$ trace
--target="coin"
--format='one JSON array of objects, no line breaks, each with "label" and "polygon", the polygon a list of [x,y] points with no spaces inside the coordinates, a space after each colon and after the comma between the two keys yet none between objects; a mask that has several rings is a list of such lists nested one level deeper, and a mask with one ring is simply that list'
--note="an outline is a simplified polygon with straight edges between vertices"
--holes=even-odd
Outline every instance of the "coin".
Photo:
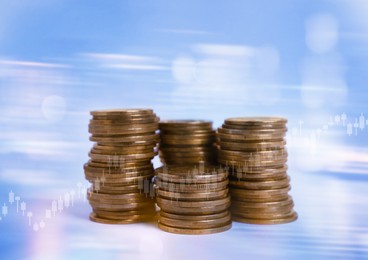
[{"label": "coin", "polygon": [[155,174],[157,175],[158,180],[171,182],[178,183],[184,183],[188,184],[193,183],[193,184],[200,183],[205,183],[220,182],[226,179],[229,174],[217,166],[204,165],[199,167],[185,166],[168,166],[160,167],[155,170]]},{"label": "coin", "polygon": [[165,208],[166,208],[166,206],[172,207],[170,206],[186,208],[197,207],[208,207],[221,205],[225,204],[230,203],[230,196],[227,196],[224,198],[210,200],[196,201],[183,201],[166,199],[161,197],[157,197],[156,200],[157,204],[161,207],[161,206]]},{"label": "coin", "polygon": [[242,222],[252,224],[263,224],[267,225],[272,224],[283,224],[292,222],[296,220],[297,220],[298,216],[296,212],[292,212],[294,213],[290,215],[285,217],[280,218],[268,219],[257,219],[245,218],[240,216],[234,215],[232,215],[232,220],[238,222]]},{"label": "coin", "polygon": [[283,125],[287,123],[287,119],[279,117],[238,117],[236,118],[229,118],[225,120],[225,124],[230,125],[252,126],[272,125],[276,125],[279,124]]},{"label": "coin", "polygon": [[221,190],[227,187],[229,181],[226,179],[222,181],[213,183],[206,183],[202,184],[202,183],[193,184],[179,183],[181,184],[176,183],[172,183],[164,181],[162,181],[155,179],[155,183],[159,189],[175,192],[185,192],[206,191],[210,191]]},{"label": "coin", "polygon": [[160,129],[165,129],[180,128],[178,129],[187,128],[197,128],[201,129],[206,128],[204,129],[211,128],[212,130],[212,123],[211,121],[203,120],[167,120],[165,121],[160,121],[159,126]]},{"label": "coin", "polygon": [[277,141],[282,141],[285,136],[285,134],[284,132],[280,133],[270,134],[263,134],[243,135],[239,135],[229,134],[219,133],[218,131],[217,136],[220,140],[221,141],[244,141],[261,140],[266,141],[264,140]]},{"label": "coin", "polygon": [[160,210],[159,215],[167,218],[179,220],[188,221],[207,220],[222,218],[228,215],[230,213],[226,210],[218,213],[213,214],[209,214],[193,215],[186,215],[169,213],[162,210]]},{"label": "coin", "polygon": [[228,224],[227,222],[226,225],[220,227],[204,229],[196,229],[180,228],[168,226],[161,223],[158,223],[158,227],[162,230],[168,232],[178,234],[190,234],[194,235],[205,234],[211,234],[216,233],[223,232],[230,229],[231,227],[231,220]]},{"label": "coin", "polygon": [[140,222],[145,221],[149,221],[153,219],[153,216],[151,215],[133,215],[129,217],[121,219],[112,219],[101,217],[95,213],[93,212],[92,212],[89,217],[91,221],[104,224],[127,224]]},{"label": "coin", "polygon": [[179,228],[189,228],[202,229],[215,228],[217,227],[226,225],[227,223],[231,222],[231,215],[228,213],[227,215],[221,218],[212,219],[200,220],[180,220],[168,218],[161,215],[159,218],[159,222],[164,225]]},{"label": "coin", "polygon": [[94,127],[90,126],[89,129],[89,133],[90,133],[94,136],[102,135],[106,135],[110,136],[115,135],[124,135],[137,134],[141,134],[155,132],[157,129],[157,125],[154,125],[142,127],[138,127],[129,125],[130,126],[125,128],[121,127]]},{"label": "coin", "polygon": [[254,151],[275,150],[283,148],[284,148],[286,144],[286,140],[281,140],[283,141],[274,141],[268,142],[264,141],[258,142],[235,142],[221,141],[221,143],[220,148],[224,150],[243,151]]},{"label": "coin", "polygon": [[184,214],[182,215],[194,214],[198,215],[203,214],[213,214],[221,212],[228,209],[230,205],[230,202],[228,203],[217,206],[199,207],[180,207],[167,204],[161,205],[157,205],[161,208],[160,209],[166,212],[177,214]]},{"label": "coin", "polygon": [[217,129],[218,133],[220,133],[230,135],[241,135],[250,136],[269,135],[283,135],[287,132],[287,128],[269,129],[248,130],[242,129],[222,128],[221,128],[221,127]]},{"label": "coin", "polygon": [[114,109],[96,110],[92,111],[89,113],[93,116],[109,116],[113,115],[121,117],[124,116],[144,115],[144,116],[153,114],[153,110],[152,109],[138,108],[136,109]]},{"label": "coin", "polygon": [[136,210],[144,208],[146,208],[151,205],[154,203],[149,201],[145,202],[143,202],[124,204],[112,204],[109,202],[103,203],[91,201],[89,201],[89,202],[93,209],[97,209],[113,211],[132,210]]},{"label": "coin", "polygon": [[174,200],[187,201],[194,201],[209,200],[221,198],[226,197],[228,194],[228,189],[218,190],[220,191],[199,192],[187,193],[189,192],[172,192],[158,189],[157,192],[158,196],[159,196],[163,198]]},{"label": "coin", "polygon": [[249,182],[251,181],[235,181],[231,180],[230,179],[229,184],[231,187],[247,189],[248,190],[260,190],[279,189],[284,188],[289,186],[290,180],[290,179],[287,175],[286,177],[280,180],[257,181]]},{"label": "coin", "polygon": [[123,118],[113,119],[92,119],[89,121],[89,125],[96,126],[113,125],[118,126],[116,125],[121,125],[140,124],[144,124],[157,123],[159,122],[159,118],[157,117],[153,117],[133,118],[135,117],[127,119],[128,118],[122,119]]}]

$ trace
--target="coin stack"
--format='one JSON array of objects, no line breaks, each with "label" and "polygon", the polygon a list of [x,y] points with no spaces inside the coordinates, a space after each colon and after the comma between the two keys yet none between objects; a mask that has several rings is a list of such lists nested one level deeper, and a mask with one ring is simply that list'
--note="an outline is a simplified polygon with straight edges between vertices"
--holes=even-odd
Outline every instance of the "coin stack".
[{"label": "coin stack", "polygon": [[212,166],[201,164],[197,167],[189,166],[164,166],[156,169],[156,173],[155,182],[157,195],[156,197],[157,203],[160,209],[159,214],[159,221],[158,225],[160,229],[168,232],[182,234],[208,234],[222,232],[231,228],[231,216],[228,210],[230,203],[230,197],[228,193],[228,173],[224,169],[217,166]]},{"label": "coin stack", "polygon": [[92,183],[91,187],[88,191],[87,197],[94,211],[90,214],[90,219],[96,222],[112,224],[120,224],[138,222],[152,219],[155,214],[155,206],[153,185],[151,181],[154,174],[154,169],[151,161],[157,152],[155,149],[158,141],[158,134],[157,134],[159,118],[155,115],[151,109],[119,109],[115,110],[103,110],[91,112],[92,118],[89,124],[90,140],[96,142],[91,150],[89,154],[90,159],[84,166],[85,176],[88,181]]},{"label": "coin stack", "polygon": [[195,120],[170,120],[168,121],[161,121],[159,124],[161,143],[160,141],[159,152],[161,161],[165,164],[170,165],[194,165],[203,162],[207,164],[213,164],[216,160],[216,151],[214,146],[215,136],[215,131],[213,130],[211,121]]},{"label": "coin stack", "polygon": [[229,170],[229,190],[232,198],[231,211],[233,220],[235,221],[258,224],[278,224],[290,222],[297,219],[297,215],[293,208],[294,204],[292,199],[288,194],[290,186],[286,163],[288,154],[285,147],[286,143],[284,138],[287,130],[286,126],[287,120],[282,118],[272,117],[262,117],[258,118],[232,118],[226,119],[222,127],[218,128],[217,134],[218,144],[218,161]]}]

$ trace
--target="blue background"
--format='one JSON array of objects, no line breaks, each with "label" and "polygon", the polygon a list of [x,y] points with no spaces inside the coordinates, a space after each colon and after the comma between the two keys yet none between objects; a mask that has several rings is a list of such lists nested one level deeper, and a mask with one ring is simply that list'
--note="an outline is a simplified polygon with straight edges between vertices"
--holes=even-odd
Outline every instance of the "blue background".
[{"label": "blue background", "polygon": [[[368,256],[367,191],[368,177],[367,121],[368,44],[368,4],[365,0],[281,1],[162,1],[62,1],[48,0],[20,1],[0,1],[0,250],[3,258],[24,259],[106,258],[143,259],[221,259],[227,257],[294,258],[363,258]],[[161,119],[196,118],[213,120],[215,128],[220,126],[225,118],[236,116],[276,115],[288,118],[289,171],[295,208],[299,215],[298,221],[287,225],[263,226],[234,223],[231,231],[209,236],[182,236],[161,232],[153,223],[122,226],[109,226],[93,223],[88,220],[90,209],[83,193],[89,184],[84,180],[83,167],[92,144],[88,139],[89,110],[127,107],[152,107]],[[52,202],[74,193],[74,203],[48,218],[45,210],[52,210]],[[11,192],[20,199],[18,207],[8,198]],[[21,201],[25,203],[24,217],[20,205]]]}]

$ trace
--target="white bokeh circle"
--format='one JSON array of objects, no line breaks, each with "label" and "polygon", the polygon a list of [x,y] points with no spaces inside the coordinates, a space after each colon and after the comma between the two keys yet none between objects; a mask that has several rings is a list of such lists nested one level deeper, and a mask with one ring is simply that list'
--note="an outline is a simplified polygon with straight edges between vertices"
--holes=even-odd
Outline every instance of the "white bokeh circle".
[{"label": "white bokeh circle", "polygon": [[64,98],[60,96],[54,95],[50,95],[52,96],[48,96],[43,100],[42,105],[42,111],[43,115],[47,120],[51,122],[55,122],[59,121],[64,117],[66,110],[66,103]]},{"label": "white bokeh circle", "polygon": [[305,25],[306,29],[306,44],[310,51],[318,54],[333,51],[338,41],[339,36],[338,27],[338,22],[336,18],[332,15],[327,13],[319,13],[321,14],[316,14],[308,18]]}]

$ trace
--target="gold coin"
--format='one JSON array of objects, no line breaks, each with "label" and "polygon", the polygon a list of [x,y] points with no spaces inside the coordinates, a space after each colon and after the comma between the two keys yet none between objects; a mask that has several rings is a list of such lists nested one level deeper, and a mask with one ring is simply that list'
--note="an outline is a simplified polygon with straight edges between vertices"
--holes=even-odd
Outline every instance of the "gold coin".
[{"label": "gold coin", "polygon": [[232,201],[241,201],[253,203],[263,203],[279,201],[285,200],[289,197],[288,193],[284,193],[286,194],[281,194],[273,196],[267,195],[263,196],[245,196],[231,195]]},{"label": "gold coin", "polygon": [[91,120],[89,126],[88,124],[89,129],[94,130],[92,129],[99,130],[128,130],[138,128],[146,129],[150,129],[155,126],[156,130],[158,130],[158,123],[157,118],[156,120],[149,123],[133,122],[128,122],[130,121],[124,122],[123,120],[120,124],[115,122],[110,124],[104,124],[96,123],[96,121]]},{"label": "gold coin", "polygon": [[145,142],[150,142],[155,141],[152,143],[155,143],[159,141],[159,135],[153,132],[152,133],[146,134],[126,135],[106,136],[95,136],[93,135],[89,137],[90,141],[92,141],[102,143],[109,143],[107,144],[116,143],[124,143]]},{"label": "gold coin", "polygon": [[119,154],[113,155],[107,154],[97,154],[90,152],[89,151],[88,155],[92,160],[97,161],[105,161],[107,162],[112,160],[113,156],[118,156],[119,158],[119,160],[123,160],[130,161],[133,159],[134,160],[149,160],[153,158],[156,154],[155,155],[154,151],[149,151],[151,152],[139,154],[141,153],[133,154]]},{"label": "gold coin", "polygon": [[125,211],[114,211],[98,210],[94,210],[92,211],[98,215],[109,215],[121,218],[123,218],[135,215],[155,215],[156,213],[154,205],[149,205],[151,206],[144,209],[135,210]]},{"label": "gold coin", "polygon": [[284,166],[287,162],[287,158],[282,159],[278,160],[260,160],[258,161],[254,160],[234,159],[224,159],[220,157],[218,157],[218,163],[219,161],[222,165],[231,167],[235,168],[240,166],[247,165],[249,171],[256,170],[254,171],[259,171],[263,169],[270,168],[279,168]]},{"label": "gold coin", "polygon": [[137,210],[142,208],[146,208],[151,205],[153,205],[154,201],[152,199],[152,202],[141,202],[135,203],[121,204],[101,203],[96,203],[91,201],[89,202],[93,209],[102,210],[114,211],[118,211]]},{"label": "gold coin", "polygon": [[206,220],[222,218],[228,215],[230,211],[226,210],[218,213],[213,214],[209,214],[193,215],[186,215],[169,213],[161,210],[160,212],[159,210],[159,215],[167,218],[185,221],[191,221]]},{"label": "gold coin", "polygon": [[268,135],[282,135],[286,133],[287,132],[287,128],[267,129],[250,130],[242,129],[232,129],[219,127],[217,130],[218,133],[226,134],[231,135],[242,135],[249,136]]},{"label": "gold coin", "polygon": [[227,174],[224,173],[223,175],[211,175],[199,176],[201,175],[196,176],[192,176],[188,174],[187,176],[172,176],[174,177],[162,175],[163,176],[157,175],[156,179],[158,179],[158,181],[161,181],[180,184],[182,183],[187,185],[192,184],[200,184],[211,183],[215,183],[223,181],[227,179]]},{"label": "gold coin", "polygon": [[212,123],[211,121],[203,120],[165,120],[159,122],[160,129],[167,129],[178,128],[180,129],[185,128],[189,128],[191,127],[196,128],[194,127],[202,128],[211,127],[212,129]]},{"label": "gold coin", "polygon": [[200,192],[187,193],[175,192],[171,192],[163,190],[158,189],[157,192],[158,196],[168,199],[170,199],[182,201],[193,201],[208,200],[217,199],[225,197],[229,194],[228,189],[218,190],[220,191]]},{"label": "gold coin", "polygon": [[173,139],[168,139],[164,137],[161,137],[161,143],[163,143],[169,145],[179,145],[177,146],[184,145],[208,145],[213,143],[215,139],[213,138],[215,137],[209,137],[201,139],[196,138],[194,139],[187,139],[183,138]]},{"label": "gold coin", "polygon": [[209,127],[207,128],[182,128],[164,129],[160,128],[160,134],[161,136],[170,135],[184,136],[187,135],[204,135],[213,136],[215,135],[215,131],[211,128],[213,127]]},{"label": "gold coin", "polygon": [[268,220],[262,219],[255,219],[247,218],[235,215],[232,215],[232,219],[233,221],[246,223],[253,224],[263,224],[267,225],[272,224],[283,224],[292,222],[296,220],[297,220],[298,216],[296,212],[293,212],[293,214],[291,214],[285,217],[281,218],[267,219]]},{"label": "gold coin", "polygon": [[288,156],[288,153],[286,149],[274,150],[263,151],[253,152],[235,151],[219,149],[218,152],[218,156],[224,158],[250,159],[251,158],[263,160],[276,160],[279,158],[284,158]]},{"label": "gold coin", "polygon": [[165,217],[160,215],[159,218],[159,223],[163,224],[164,225],[179,228],[189,228],[202,229],[215,228],[221,226],[223,226],[230,222],[231,222],[231,215],[228,213],[229,214],[221,218],[202,220],[185,220],[187,221],[168,218]]},{"label": "gold coin", "polygon": [[254,211],[237,211],[231,210],[231,214],[234,215],[248,219],[266,220],[279,219],[286,218],[294,215],[295,211],[294,213],[293,209],[291,209],[284,211],[280,211],[268,212],[264,213],[260,211],[252,210]]},{"label": "gold coin", "polygon": [[108,116],[112,115],[123,116],[145,115],[150,115],[154,114],[152,109],[141,108],[133,109],[129,109],[113,109],[95,110],[90,112],[91,115],[94,116]]},{"label": "gold coin", "polygon": [[213,214],[217,213],[222,212],[230,207],[230,202],[227,203],[215,206],[201,207],[182,207],[174,206],[169,204],[159,205],[160,209],[166,212],[176,214],[190,215],[191,214],[195,215],[208,214]]},{"label": "gold coin", "polygon": [[85,178],[90,181],[93,182],[98,179],[99,180],[102,182],[103,179],[104,181],[104,183],[116,183],[116,181],[118,181],[122,179],[126,179],[133,178],[149,176],[154,176],[153,171],[149,170],[151,171],[142,172],[117,174],[101,173],[103,174],[97,173],[92,173],[85,171]]},{"label": "gold coin", "polygon": [[238,208],[253,210],[271,209],[278,209],[287,206],[293,205],[293,201],[290,195],[289,197],[288,195],[287,199],[279,201],[267,202],[249,202],[234,200],[233,198],[232,202],[231,207]]},{"label": "gold coin", "polygon": [[235,142],[221,141],[219,144],[220,149],[226,150],[241,151],[262,151],[283,149],[286,145],[286,140],[281,140],[283,141],[269,142],[262,141],[260,142],[252,142],[246,143],[248,142],[244,142],[238,143],[240,142]]},{"label": "gold coin", "polygon": [[239,188],[232,188],[234,187],[229,188],[229,191],[232,197],[241,198],[239,197],[246,198],[265,198],[287,194],[290,190],[291,188],[289,185],[288,187],[276,189],[250,190]]},{"label": "gold coin", "polygon": [[153,149],[153,147],[149,148],[151,149],[141,150],[126,150],[128,149],[122,150],[124,149],[112,151],[106,150],[101,150],[94,148],[92,148],[90,152],[93,154],[100,155],[105,155],[109,156],[114,155],[121,155],[126,156],[124,155],[139,154],[144,154],[153,153],[157,155],[158,154],[157,150]]},{"label": "gold coin", "polygon": [[[100,185],[98,192],[104,193],[107,194],[122,194],[139,192],[144,193],[142,188],[138,187],[139,186],[135,184],[133,185],[110,186],[106,184],[104,185]],[[93,186],[90,188],[95,191]],[[97,193],[97,190],[96,191]]]},{"label": "gold coin", "polygon": [[154,170],[153,165],[152,163],[144,164],[128,164],[126,165],[122,162],[120,165],[120,160],[117,164],[117,167],[110,166],[110,168],[107,164],[106,167],[96,167],[91,165],[90,163],[91,161],[87,162],[89,163],[85,163],[83,167],[85,171],[89,172],[90,173],[111,174],[120,174],[135,173],[143,171]]},{"label": "gold coin", "polygon": [[282,129],[286,128],[286,124],[270,124],[266,123],[262,125],[255,125],[251,126],[251,125],[246,126],[240,125],[232,125],[224,123],[221,127],[225,129],[242,130],[254,130],[252,131],[263,130]]},{"label": "gold coin", "polygon": [[112,160],[105,162],[90,160],[86,164],[90,167],[96,168],[100,168],[113,171],[114,170],[120,170],[124,169],[128,172],[130,168],[136,168],[132,171],[135,171],[135,169],[139,170],[143,168],[147,167],[152,164],[151,160],[145,161],[138,161],[140,160],[130,161],[123,160],[118,156],[112,156]]},{"label": "gold coin", "polygon": [[218,131],[217,136],[220,141],[220,143],[223,141],[227,142],[236,141],[254,141],[259,140],[263,141],[268,140],[276,141],[280,141],[284,140],[285,134],[285,133],[265,134],[242,135],[227,134],[221,133],[220,133]]},{"label": "gold coin", "polygon": [[157,123],[159,122],[159,118],[157,117],[142,117],[144,118],[138,117],[134,117],[132,118],[127,118],[107,119],[90,119],[89,123],[90,127],[91,125],[95,126],[114,125],[119,125],[138,124],[144,124]]},{"label": "gold coin", "polygon": [[248,181],[250,182],[276,180],[280,180],[286,178],[287,174],[287,172],[286,171],[282,172],[279,172],[275,174],[274,173],[270,174],[269,173],[261,174],[253,174],[243,173],[239,171],[240,172],[235,172],[230,174],[229,177],[229,179],[233,180],[242,181]]},{"label": "gold coin", "polygon": [[237,167],[230,169],[229,173],[233,175],[237,173],[238,172],[244,173],[247,175],[252,176],[265,174],[263,175],[275,175],[275,176],[283,173],[287,171],[288,170],[288,166],[285,164],[280,167],[274,168],[260,168],[258,169],[254,167],[247,167],[247,165],[245,164],[243,165],[238,165]]},{"label": "gold coin", "polygon": [[279,117],[238,117],[236,118],[229,118],[225,120],[225,124],[230,125],[252,126],[261,126],[265,124],[272,124],[270,125],[279,124],[285,124],[287,123],[287,119]]},{"label": "gold coin", "polygon": [[231,180],[229,181],[229,185],[230,187],[241,188],[249,190],[260,190],[279,189],[284,188],[289,186],[290,182],[290,179],[287,175],[286,178],[280,180],[262,181],[251,182],[247,181],[235,181]]},{"label": "gold coin", "polygon": [[89,197],[88,199],[89,203],[97,204],[101,205],[102,204],[106,204],[114,206],[115,205],[123,205],[135,203],[154,203],[152,199],[143,197],[141,198],[122,199],[112,199],[114,200],[106,199],[100,199],[93,197]]},{"label": "gold coin", "polygon": [[161,144],[159,146],[160,151],[161,151],[165,153],[178,152],[183,153],[202,152],[212,152],[215,150],[213,146],[201,146],[203,145],[197,146],[165,146]]},{"label": "gold coin", "polygon": [[181,184],[161,181],[156,179],[155,183],[159,189],[165,190],[173,192],[191,192],[200,191],[205,192],[219,190],[226,188],[229,182],[227,179],[223,181],[214,183],[210,183],[200,184],[202,183],[196,184],[190,184],[188,185],[184,183],[179,183]]},{"label": "gold coin", "polygon": [[[109,178],[105,178],[105,180],[103,182],[100,180],[101,183],[100,186],[106,185],[111,186],[119,186],[128,185],[126,186],[142,183],[145,181],[151,181],[153,175],[149,174],[147,175],[137,176],[133,177],[115,178],[111,179]],[[89,179],[86,175],[86,179],[92,183],[95,183],[96,179]]]},{"label": "gold coin", "polygon": [[117,149],[123,147],[129,147],[133,148],[136,146],[147,146],[156,147],[156,146],[158,142],[158,138],[156,139],[145,141],[131,141],[125,142],[127,141],[121,142],[98,142],[98,145],[105,146],[113,146],[117,148]]},{"label": "gold coin", "polygon": [[157,197],[156,200],[157,203],[160,208],[164,208],[168,206],[181,207],[185,208],[200,207],[206,207],[222,205],[230,202],[230,196],[227,196],[227,197],[219,199],[200,201],[181,201],[169,199],[166,199],[161,197]]},{"label": "gold coin", "polygon": [[158,227],[162,230],[168,232],[178,234],[190,234],[194,235],[205,234],[212,234],[216,233],[223,232],[230,229],[231,227],[231,221],[225,225],[221,227],[212,228],[206,229],[196,229],[180,228],[172,227],[165,225],[161,223],[158,223]]},{"label": "gold coin", "polygon": [[121,194],[110,194],[98,193],[94,192],[90,189],[88,189],[87,194],[87,198],[89,199],[93,197],[94,198],[98,200],[98,199],[107,200],[118,200],[137,199],[147,199],[146,195],[142,193],[136,192],[137,193]]},{"label": "gold coin", "polygon": [[174,158],[177,157],[207,157],[214,156],[215,154],[215,150],[211,151],[207,151],[201,152],[201,151],[183,152],[167,152],[163,150],[160,150],[160,155],[164,156],[165,157],[170,157]]},{"label": "gold coin", "polygon": [[142,134],[155,132],[158,129],[156,125],[153,125],[149,127],[133,127],[133,126],[128,128],[114,127],[103,127],[105,128],[97,127],[89,127],[89,133],[90,133],[94,136],[102,136],[106,135],[108,136],[119,135],[123,135]]},{"label": "gold coin", "polygon": [[168,165],[197,165],[198,163],[202,163],[211,164],[215,163],[215,158],[198,157],[188,158],[180,158],[182,159],[176,158],[168,158],[160,157],[162,163]]},{"label": "gold coin", "polygon": [[134,219],[143,221],[141,222],[148,221],[152,221],[156,219],[157,219],[155,213],[145,214],[139,214],[127,216],[122,217],[113,213],[103,214],[105,213],[98,213],[94,212],[97,217],[99,218],[111,220],[116,220],[121,221],[128,220],[132,220]]},{"label": "gold coin", "polygon": [[136,145],[132,146],[128,145],[122,146],[110,146],[102,145],[98,143],[97,143],[93,145],[93,149],[97,151],[115,152],[118,151],[127,151],[131,152],[144,151],[153,150],[155,146],[153,145]]},{"label": "gold coin", "polygon": [[155,170],[155,173],[160,180],[165,181],[179,183],[183,183],[183,181],[188,184],[191,183],[195,184],[196,183],[204,183],[219,182],[225,180],[229,174],[226,171],[219,167],[214,165],[205,165],[196,167],[188,166],[168,166],[160,167]]},{"label": "gold coin", "polygon": [[127,218],[120,219],[112,219],[104,218],[99,216],[95,213],[91,213],[89,217],[91,221],[104,224],[127,224],[141,222],[149,221],[153,219],[154,218],[150,215],[138,215],[134,216],[134,215]]}]

